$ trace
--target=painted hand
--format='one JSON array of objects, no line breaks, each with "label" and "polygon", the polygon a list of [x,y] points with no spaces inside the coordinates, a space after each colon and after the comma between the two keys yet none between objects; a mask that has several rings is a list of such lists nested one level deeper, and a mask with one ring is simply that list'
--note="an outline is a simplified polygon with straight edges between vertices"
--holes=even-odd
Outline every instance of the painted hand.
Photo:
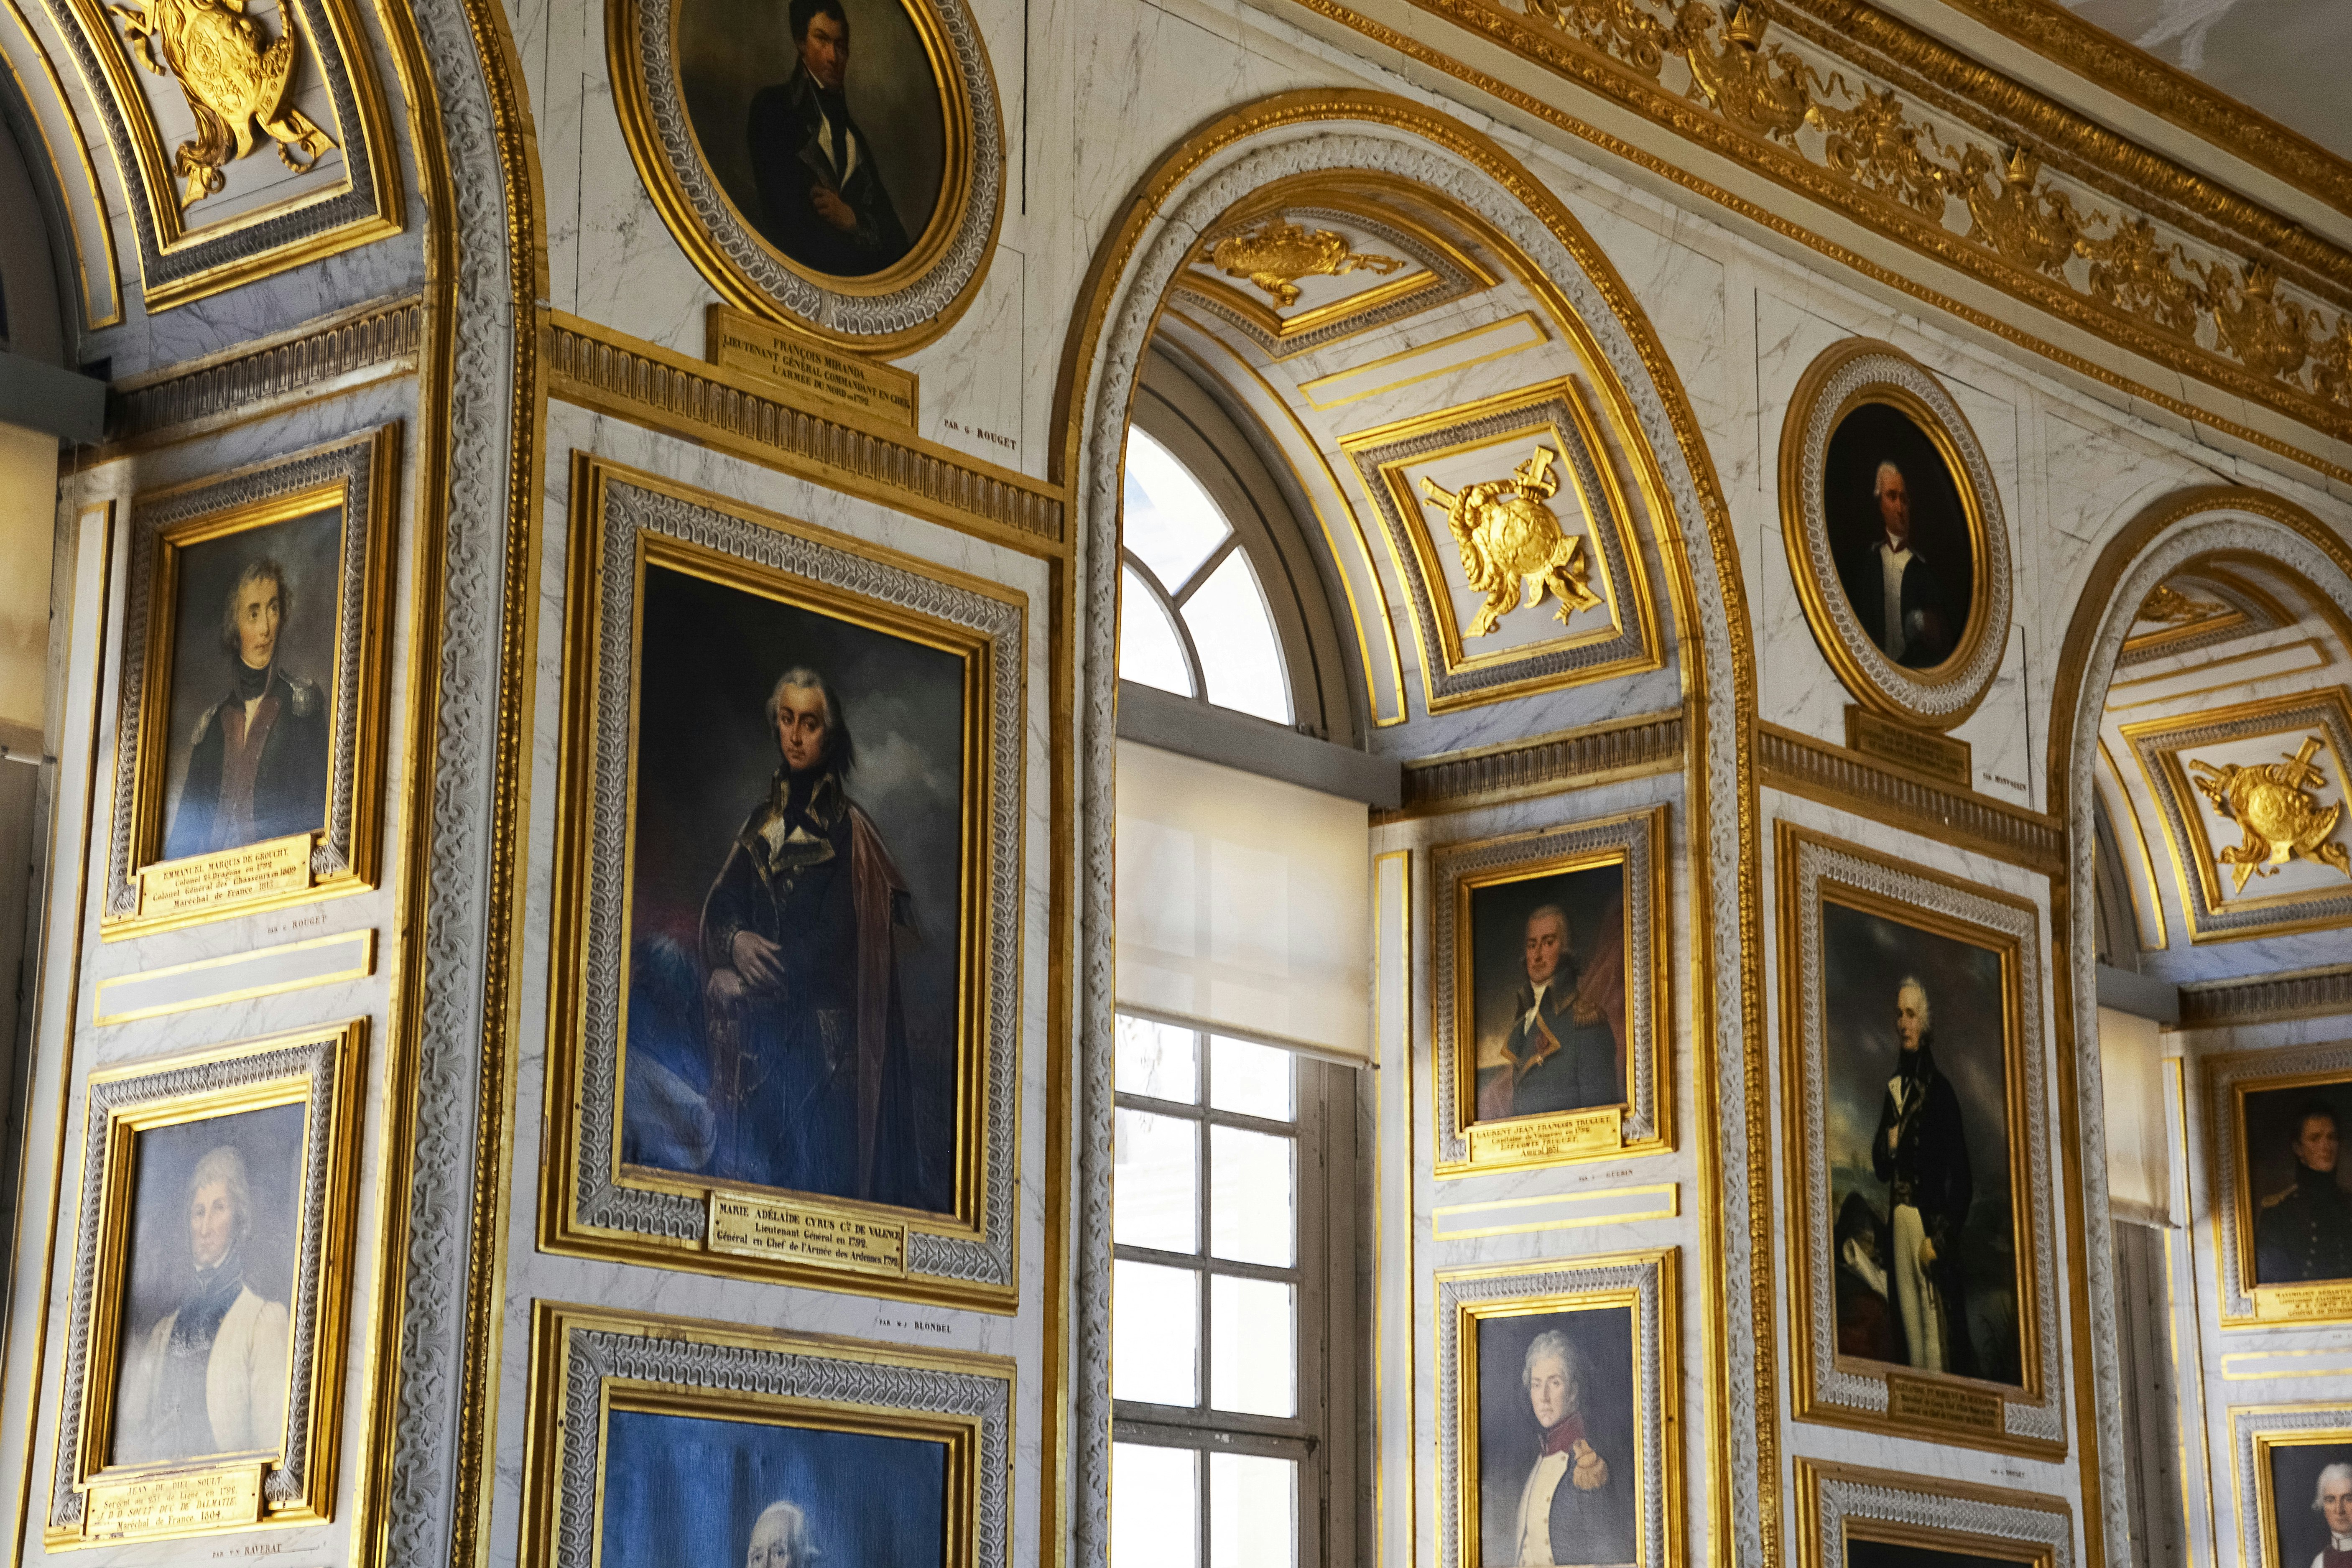
[{"label": "painted hand", "polygon": [[740,931],[734,936],[731,951],[735,969],[755,990],[776,991],[783,987],[786,978],[780,962],[780,949],[777,944],[750,931]]},{"label": "painted hand", "polygon": [[856,228],[856,219],[853,211],[836,192],[822,184],[812,188],[812,201],[819,216],[836,230],[846,233]]}]

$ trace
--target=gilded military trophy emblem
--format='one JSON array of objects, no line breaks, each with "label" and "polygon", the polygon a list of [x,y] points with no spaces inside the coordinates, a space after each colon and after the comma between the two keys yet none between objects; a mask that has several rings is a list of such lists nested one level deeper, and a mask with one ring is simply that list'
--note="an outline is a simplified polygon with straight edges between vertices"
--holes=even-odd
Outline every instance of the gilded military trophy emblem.
[{"label": "gilded military trophy emblem", "polygon": [[2315,758],[2326,744],[2320,736],[2305,736],[2298,751],[2279,763],[2219,765],[2193,759],[2188,763],[2196,789],[2244,834],[2242,843],[2219,850],[2215,864],[2232,868],[2234,891],[2242,891],[2251,877],[2273,875],[2293,858],[2308,858],[2352,876],[2352,850],[2332,838],[2345,808],[2342,802],[2323,805],[2314,791],[2327,783]]},{"label": "gilded military trophy emblem", "polygon": [[197,132],[175,150],[172,172],[184,182],[180,205],[186,207],[225,188],[226,164],[254,153],[265,132],[288,167],[300,173],[337,144],[332,137],[286,100],[298,59],[298,37],[291,22],[272,40],[259,20],[245,13],[244,0],[134,0],[131,5],[112,7],[124,18],[126,34],[149,71],[174,79],[182,88]]},{"label": "gilded military trophy emblem", "polygon": [[1303,295],[1297,279],[1312,276],[1336,277],[1363,269],[1384,276],[1398,271],[1405,263],[1398,258],[1355,251],[1348,237],[1328,229],[1311,229],[1290,223],[1277,213],[1255,229],[1220,238],[1211,252],[1212,264],[1229,276],[1244,279],[1266,294],[1280,310],[1296,306]]},{"label": "gilded military trophy emblem", "polygon": [[1548,590],[1559,604],[1554,617],[1565,625],[1573,612],[1599,607],[1603,601],[1587,586],[1590,571],[1581,536],[1566,532],[1548,502],[1558,491],[1559,480],[1551,469],[1558,454],[1540,445],[1507,479],[1475,483],[1451,493],[1424,475],[1421,487],[1430,503],[1445,509],[1448,528],[1456,542],[1467,583],[1486,599],[1465,635],[1475,637],[1492,634],[1505,614],[1515,607],[1538,608]]}]

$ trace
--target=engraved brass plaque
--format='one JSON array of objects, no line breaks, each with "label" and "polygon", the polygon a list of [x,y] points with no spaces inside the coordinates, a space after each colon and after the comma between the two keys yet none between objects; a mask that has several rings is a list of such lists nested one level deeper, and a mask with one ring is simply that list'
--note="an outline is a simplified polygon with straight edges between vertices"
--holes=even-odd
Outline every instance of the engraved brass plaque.
[{"label": "engraved brass plaque", "polygon": [[918,420],[918,377],[883,363],[834,351],[810,339],[722,306],[712,305],[706,323],[709,363],[766,381],[800,401],[808,399],[911,429]]},{"label": "engraved brass plaque", "polygon": [[141,872],[140,918],[162,917],[205,909],[220,903],[302,890],[311,884],[310,860],[313,835],[305,833],[194,858],[152,866]]},{"label": "engraved brass plaque", "polygon": [[2267,1321],[2336,1321],[2352,1317],[2352,1282],[2339,1282],[2286,1287],[2257,1287],[2252,1293],[2256,1318]]},{"label": "engraved brass plaque", "polygon": [[1847,744],[1850,750],[1962,790],[1972,787],[1972,754],[1969,743],[1903,725],[1853,705],[1847,710]]},{"label": "engraved brass plaque", "polygon": [[83,1518],[84,1537],[90,1540],[120,1540],[163,1534],[178,1535],[254,1525],[261,1519],[263,1463],[255,1461],[199,1472],[150,1476],[113,1482],[96,1480],[89,1486]]},{"label": "engraved brass plaque", "polygon": [[1472,1163],[1538,1162],[1615,1150],[1622,1146],[1623,1106],[1612,1106],[1530,1121],[1473,1124],[1468,1130],[1469,1156]]},{"label": "engraved brass plaque", "polygon": [[1938,1380],[1890,1373],[1886,1379],[1887,1415],[1895,1421],[1914,1420],[1946,1426],[1996,1433],[2004,1431],[2003,1400],[1995,1393]]},{"label": "engraved brass plaque", "polygon": [[905,1276],[905,1225],[869,1217],[807,1208],[762,1197],[713,1191],[709,1197],[708,1247],[711,1251],[738,1256],[810,1263],[877,1275]]}]

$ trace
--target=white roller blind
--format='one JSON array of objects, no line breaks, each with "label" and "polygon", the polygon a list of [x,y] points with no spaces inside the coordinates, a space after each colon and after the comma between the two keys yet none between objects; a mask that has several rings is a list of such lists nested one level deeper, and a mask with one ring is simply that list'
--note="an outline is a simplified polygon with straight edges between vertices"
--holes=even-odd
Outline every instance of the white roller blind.
[{"label": "white roller blind", "polygon": [[1116,887],[1118,1005],[1134,1016],[1357,1063],[1370,1062],[1370,870],[1368,816],[1362,804],[1134,742],[1118,742]]},{"label": "white roller blind", "polygon": [[2166,1123],[2163,1049],[2158,1026],[2153,1021],[2103,1006],[2098,1012],[2101,1070],[2111,1205],[2117,1213],[2167,1224],[2170,1213],[2172,1186]]}]

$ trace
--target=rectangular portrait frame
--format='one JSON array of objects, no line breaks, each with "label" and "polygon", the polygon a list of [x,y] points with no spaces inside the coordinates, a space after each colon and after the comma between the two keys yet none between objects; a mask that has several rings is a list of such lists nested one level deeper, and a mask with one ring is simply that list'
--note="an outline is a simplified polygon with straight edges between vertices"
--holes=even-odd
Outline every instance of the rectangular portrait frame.
[{"label": "rectangular portrait frame", "polygon": [[[2258,1241],[2267,1200],[2282,1195],[2263,1192],[2247,1129],[2249,1100],[2280,1094],[2341,1101],[2339,1136],[2352,1132],[2352,1042],[2218,1055],[2203,1062],[2207,1135],[2211,1152],[2212,1210],[2221,1322],[2230,1326],[2266,1324],[2313,1326],[2352,1322],[2352,1273],[2336,1279],[2263,1284]],[[2352,1252],[2352,1233],[2341,1244]],[[2352,1215],[2352,1194],[2347,1194],[2346,1212]]]},{"label": "rectangular portrait frame", "polygon": [[[50,1550],[128,1540],[190,1536],[330,1519],[336,1477],[349,1305],[366,1020],[361,1019],[207,1052],[94,1072],[87,1092],[79,1223],[46,1542]],[[250,1296],[255,1304],[243,1321],[272,1320],[252,1343],[282,1331],[288,1344],[283,1429],[255,1450],[112,1463],[121,1369],[126,1368],[142,1138],[218,1119],[276,1109],[296,1112],[300,1128],[291,1204],[290,1296],[278,1331],[268,1301],[244,1283],[239,1300],[212,1325],[217,1336]],[[235,1184],[251,1202],[252,1186],[243,1164]],[[207,1358],[206,1419],[213,1391]],[[174,1324],[187,1301],[163,1321]]]},{"label": "rectangular portrait frame", "polygon": [[[940,1568],[1011,1568],[1011,1463],[1013,1451],[1014,1367],[1007,1359],[758,1330],[542,1301],[535,1303],[521,1563],[530,1568],[613,1568],[604,1552],[607,1509],[618,1505],[606,1481],[615,1452],[614,1416],[671,1417],[745,1440],[824,1445],[837,1437],[941,1446]],[[840,1500],[837,1494],[793,1499],[812,1512]],[[830,1521],[809,1521],[822,1548]],[[711,1495],[729,1479],[713,1476]]]},{"label": "rectangular portrait frame", "polygon": [[[377,885],[390,649],[388,621],[400,428],[395,423],[338,443],[139,498],[133,506],[117,723],[110,859],[101,928],[107,941],[372,889]],[[289,730],[318,716],[324,778],[319,827],[167,858],[168,764],[178,742],[173,700],[178,680],[204,680],[205,670],[175,668],[183,614],[177,600],[193,552],[331,510],[341,518],[330,581],[286,583],[289,622],[325,616],[324,668],[273,671],[264,695],[276,696],[283,677]],[[215,730],[213,706],[191,728],[193,746]],[[263,759],[256,758],[247,788],[257,787]]]},{"label": "rectangular portrait frame", "polygon": [[[2042,1031],[2028,999],[2042,994],[2039,910],[2025,900],[1897,862],[1781,822],[1778,826],[1780,988],[1785,1124],[1790,1131],[1787,1201],[1801,1227],[1791,1254],[1796,1415],[1801,1419],[2035,1457],[2057,1457],[2066,1451],[2055,1279],[2055,1237],[2047,1128],[2048,1096]],[[1831,905],[1989,952],[1998,958],[2002,1070],[2020,1380],[2016,1384],[1844,1355],[1839,1351],[1828,1074],[1824,908]]]},{"label": "rectangular portrait frame", "polygon": [[[1026,602],[1017,592],[580,454],[575,460],[551,1002],[551,1152],[543,1184],[541,1242],[549,1250],[1004,1312],[1017,1302],[1015,1181],[1020,1049],[1023,802],[1026,736]],[[961,667],[959,903],[946,925],[955,967],[952,1206],[934,1212],[623,1162],[632,953],[631,878],[640,860],[636,822],[644,587],[650,566],[946,653]]]},{"label": "rectangular portrait frame", "polygon": [[[1483,1484],[1479,1459],[1482,1370],[1477,1363],[1479,1325],[1501,1320],[1609,1310],[1627,1310],[1631,1324],[1626,1349],[1631,1373],[1633,1454],[1620,1457],[1633,1464],[1633,1562],[1641,1568],[1678,1568],[1687,1533],[1682,1490],[1677,1253],[1668,1248],[1554,1261],[1537,1261],[1438,1271],[1436,1276],[1437,1491],[1440,1568],[1482,1568]],[[1518,1370],[1507,1367],[1485,1373],[1489,1378]]]},{"label": "rectangular portrait frame", "polygon": [[[1669,1064],[1668,808],[1663,805],[1645,811],[1482,840],[1439,846],[1432,851],[1433,895],[1433,1100],[1436,1142],[1435,1173],[1440,1178],[1662,1152],[1672,1148],[1672,1097]],[[1612,867],[1619,870],[1622,926],[1612,934],[1622,958],[1624,1103],[1482,1121],[1478,1116],[1476,934],[1473,905],[1481,892]],[[1571,935],[1571,946],[1589,958],[1591,945]]]},{"label": "rectangular portrait frame", "polygon": [[[2339,1449],[2338,1462],[2352,1462],[2352,1406],[2339,1402],[2234,1406],[2227,1412],[2231,1438],[2230,1490],[2239,1531],[2239,1561],[2242,1568],[2306,1568],[2316,1552],[2282,1550],[2283,1525],[2289,1510],[2311,1511],[2311,1501],[2279,1497],[2276,1479],[2277,1460],[2299,1457],[2303,1451],[2324,1448]],[[2313,1454],[2299,1468],[2317,1480],[2314,1467],[2330,1462],[2326,1455]],[[2315,1530],[2317,1544],[2326,1545],[2327,1532],[2324,1527]]]},{"label": "rectangular portrait frame", "polygon": [[1800,1568],[1854,1568],[1853,1547],[1857,1542],[1878,1542],[1908,1555],[1914,1552],[1945,1552],[1970,1563],[1986,1559],[2022,1568],[2073,1568],[2074,1531],[2071,1510],[2061,1499],[1958,1481],[1923,1481],[1924,1478],[1800,1458],[1796,1461]]}]

